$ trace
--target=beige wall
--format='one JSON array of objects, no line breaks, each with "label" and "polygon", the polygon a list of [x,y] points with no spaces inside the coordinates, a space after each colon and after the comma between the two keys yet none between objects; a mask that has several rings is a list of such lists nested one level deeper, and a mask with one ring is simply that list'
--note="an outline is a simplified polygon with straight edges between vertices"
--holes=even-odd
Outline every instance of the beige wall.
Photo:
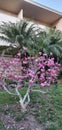
[{"label": "beige wall", "polygon": [[[15,15],[11,13],[1,10],[0,11],[0,22],[3,21],[7,22],[8,21],[15,22],[20,20],[24,18],[23,15],[23,9],[21,9],[18,15]],[[56,29],[62,31],[62,18],[56,22],[52,25],[49,27],[55,27],[56,25]],[[33,21],[31,22],[33,22],[38,25],[39,25],[43,28],[47,27],[47,25],[42,23],[40,23],[36,21],[31,20]]]},{"label": "beige wall", "polygon": [[54,28],[56,25],[56,29],[62,31],[62,18],[59,20],[54,24],[53,25]]},{"label": "beige wall", "polygon": [[16,17],[18,16],[10,12],[6,11],[0,9],[0,13],[10,15],[8,16],[12,16]]}]

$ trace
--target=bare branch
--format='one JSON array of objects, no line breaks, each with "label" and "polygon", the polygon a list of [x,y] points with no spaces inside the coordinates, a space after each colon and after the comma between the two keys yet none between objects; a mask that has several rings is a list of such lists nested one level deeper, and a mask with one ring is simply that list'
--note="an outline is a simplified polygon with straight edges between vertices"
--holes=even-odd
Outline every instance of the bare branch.
[{"label": "bare branch", "polygon": [[38,92],[43,93],[43,94],[48,92],[49,91],[44,92],[46,91],[36,90],[32,90],[32,92]]}]

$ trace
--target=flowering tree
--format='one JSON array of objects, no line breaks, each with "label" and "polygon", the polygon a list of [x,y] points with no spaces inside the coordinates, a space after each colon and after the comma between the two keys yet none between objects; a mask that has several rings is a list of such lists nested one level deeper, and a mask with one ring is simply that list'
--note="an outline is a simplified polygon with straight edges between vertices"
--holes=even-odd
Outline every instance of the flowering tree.
[{"label": "flowering tree", "polygon": [[[23,111],[25,111],[28,104],[29,104],[30,100],[30,92],[32,91],[36,92],[36,91],[44,93],[46,92],[41,91],[40,87],[50,87],[51,83],[55,83],[54,82],[56,79],[60,69],[60,64],[54,62],[54,58],[53,58],[51,53],[49,58],[47,55],[40,52],[39,53],[37,57],[35,57],[27,56],[26,52],[24,55],[20,53],[19,52],[15,58],[10,58],[0,57],[0,87],[1,85],[4,89],[5,90],[10,94],[16,95],[19,96],[20,102],[21,107]],[[24,85],[27,89],[26,93],[23,98],[19,91],[18,89],[23,87]],[[15,89],[15,93],[12,93],[10,90],[11,86],[12,87]],[[37,88],[38,86],[38,89],[34,89],[33,88],[34,85],[34,88]],[[9,82],[10,81],[13,83],[9,84]]]}]

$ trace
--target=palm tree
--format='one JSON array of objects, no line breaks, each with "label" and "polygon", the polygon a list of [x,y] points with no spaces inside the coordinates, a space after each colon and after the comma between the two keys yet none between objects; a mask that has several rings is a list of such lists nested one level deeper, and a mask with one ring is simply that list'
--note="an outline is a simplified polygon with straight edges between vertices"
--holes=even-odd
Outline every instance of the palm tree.
[{"label": "palm tree", "polygon": [[62,57],[62,33],[60,31],[53,29],[47,29],[46,31],[38,28],[33,24],[32,25],[29,21],[23,20],[19,21],[21,22],[14,23],[8,22],[10,23],[3,22],[0,27],[0,38],[7,41],[11,43],[9,47],[10,48],[7,48],[6,52],[14,55],[20,50],[22,53],[23,51],[23,47],[27,47],[28,49],[28,53],[31,54],[35,54],[39,51],[41,51],[48,54],[48,56],[51,51],[56,58],[57,56],[57,60],[58,59]]},{"label": "palm tree", "polygon": [[[23,51],[23,46],[26,47],[28,47],[28,51],[32,53],[32,51],[33,53],[35,49],[33,48],[35,48],[35,44],[34,44],[36,37],[37,33],[36,35],[36,30],[39,30],[37,29],[36,29],[34,24],[30,24],[30,22],[25,20],[21,20],[21,21],[16,23],[8,22],[10,23],[3,22],[0,26],[0,35],[1,33],[0,38],[7,41],[11,43],[9,47],[10,49],[7,49],[9,53],[9,50],[11,50],[11,53],[13,49],[16,50],[18,50],[19,52],[19,50]],[[12,52],[14,53],[14,51]],[[16,52],[18,51],[15,51]]]},{"label": "palm tree", "polygon": [[47,29],[47,30],[42,32],[42,30],[40,33],[37,40],[37,46],[38,50],[48,54],[48,55],[52,52],[55,58],[58,60],[62,57],[62,33],[60,31],[56,30],[49,28],[51,29]]}]

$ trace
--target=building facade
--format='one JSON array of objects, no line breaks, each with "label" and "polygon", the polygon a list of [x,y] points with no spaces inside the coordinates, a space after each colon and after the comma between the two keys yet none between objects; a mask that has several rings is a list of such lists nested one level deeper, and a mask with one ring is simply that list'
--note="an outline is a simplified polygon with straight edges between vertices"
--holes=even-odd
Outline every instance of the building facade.
[{"label": "building facade", "polygon": [[46,7],[31,0],[0,0],[0,22],[3,21],[9,21],[7,20],[14,22],[17,20],[21,20],[21,19],[25,18],[40,24],[45,26],[52,27],[53,27],[61,31],[62,31],[62,13],[59,12],[52,9]]}]

